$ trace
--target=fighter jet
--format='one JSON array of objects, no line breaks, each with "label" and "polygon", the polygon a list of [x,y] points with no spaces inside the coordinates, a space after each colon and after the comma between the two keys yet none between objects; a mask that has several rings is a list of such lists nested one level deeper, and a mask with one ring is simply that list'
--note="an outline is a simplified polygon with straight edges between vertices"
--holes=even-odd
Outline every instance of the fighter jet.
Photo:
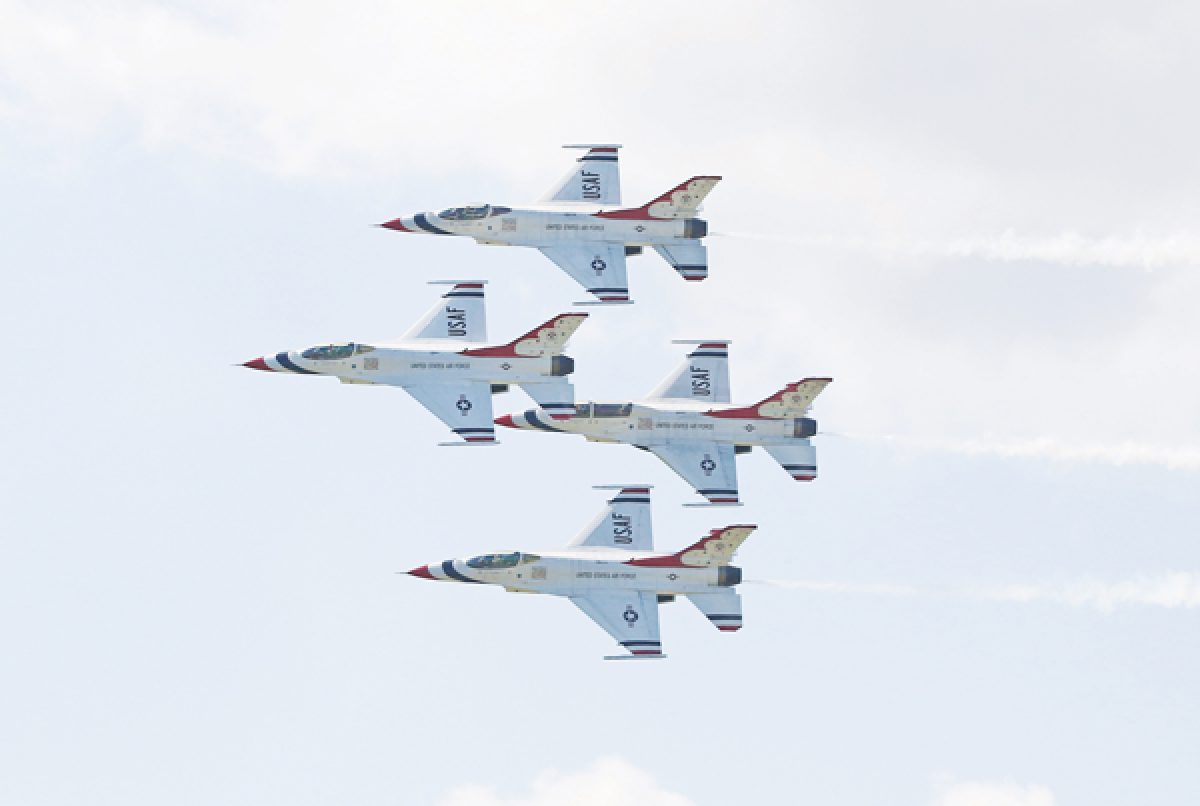
[{"label": "fighter jet", "polygon": [[641,254],[644,247],[652,247],[688,281],[701,281],[707,276],[707,253],[701,239],[707,235],[707,223],[697,217],[700,204],[722,177],[696,175],[639,208],[621,208],[618,156],[619,144],[568,145],[564,148],[587,149],[574,168],[535,204],[519,207],[472,204],[448,208],[439,213],[425,212],[388,221],[381,226],[401,232],[472,237],[480,244],[536,247],[596,298],[579,304],[630,304],[626,274],[626,257]]},{"label": "fighter jet", "polygon": [[573,416],[548,418],[536,409],[497,418],[495,423],[512,428],[584,435],[588,441],[623,443],[654,453],[708,501],[684,506],[740,505],[734,457],[760,445],[797,481],[813,481],[817,476],[816,453],[809,439],[817,433],[817,422],[806,416],[815,398],[832,382],[832,378],[810,378],[787,384],[783,389],[751,406],[731,405],[728,366],[728,340],[675,341],[672,343],[698,345],[672,374],[643,401],[620,403],[587,402],[575,405]]},{"label": "fighter jet", "polygon": [[538,593],[566,596],[630,653],[605,657],[614,660],[663,658],[659,632],[658,605],[684,595],[723,633],[742,628],[741,596],[732,588],[742,581],[742,569],[729,564],[736,550],[757,527],[752,525],[734,525],[711,531],[705,538],[675,553],[656,552],[653,548],[649,485],[600,486],[595,488],[620,490],[594,520],[563,548],[527,552],[505,551],[420,566],[406,573],[426,579],[501,585],[509,592]]},{"label": "fighter jet", "polygon": [[307,375],[337,376],[343,383],[400,386],[463,439],[441,445],[496,445],[491,394],[507,391],[509,384],[518,384],[551,418],[571,416],[574,388],[566,377],[574,371],[574,361],[562,353],[569,339],[588,314],[564,312],[505,345],[487,345],[484,281],[438,281],[433,283],[453,286],[399,341],[373,344],[349,343],[324,344],[299,351],[286,351],[244,362],[251,369]]}]

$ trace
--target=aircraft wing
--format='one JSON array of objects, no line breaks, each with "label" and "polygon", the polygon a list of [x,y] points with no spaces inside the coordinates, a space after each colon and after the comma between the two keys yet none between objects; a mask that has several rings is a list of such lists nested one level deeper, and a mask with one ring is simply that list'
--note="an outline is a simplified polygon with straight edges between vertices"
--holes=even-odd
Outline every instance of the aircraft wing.
[{"label": "aircraft wing", "polygon": [[620,303],[629,301],[624,243],[589,242],[567,243],[561,245],[538,247],[540,251],[555,263],[597,298],[598,303]]},{"label": "aircraft wing", "polygon": [[713,442],[679,442],[644,446],[652,451],[712,504],[739,504],[737,482],[735,453],[733,444]]},{"label": "aircraft wing", "polygon": [[447,443],[452,444],[495,444],[491,391],[490,383],[475,381],[464,381],[448,383],[432,383],[403,386],[405,390],[463,439],[466,443]]},{"label": "aircraft wing", "polygon": [[620,644],[634,655],[661,655],[657,594],[653,592],[628,591],[624,592],[609,592],[569,597],[573,603],[605,630]]}]

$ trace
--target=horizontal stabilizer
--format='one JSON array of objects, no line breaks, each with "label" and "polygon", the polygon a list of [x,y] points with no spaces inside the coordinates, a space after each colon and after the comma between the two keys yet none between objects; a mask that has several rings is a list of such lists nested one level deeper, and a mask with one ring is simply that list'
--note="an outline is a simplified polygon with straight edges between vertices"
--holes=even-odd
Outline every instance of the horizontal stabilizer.
[{"label": "horizontal stabilizer", "polygon": [[700,240],[691,240],[679,239],[674,243],[654,245],[654,250],[675,269],[687,281],[702,281],[708,277],[707,248]]},{"label": "horizontal stabilizer", "polygon": [[536,357],[561,355],[569,339],[587,316],[587,313],[564,313],[547,321],[520,337],[505,345],[464,350],[463,355],[486,357]]},{"label": "horizontal stabilizer", "polygon": [[775,459],[794,480],[801,481],[811,481],[816,479],[817,473],[816,449],[810,444],[783,446],[765,446],[764,450]]},{"label": "horizontal stabilizer", "polygon": [[707,617],[712,624],[720,630],[728,632],[735,631],[742,627],[742,607],[741,596],[735,590],[728,589],[712,593],[686,594],[687,598]]}]

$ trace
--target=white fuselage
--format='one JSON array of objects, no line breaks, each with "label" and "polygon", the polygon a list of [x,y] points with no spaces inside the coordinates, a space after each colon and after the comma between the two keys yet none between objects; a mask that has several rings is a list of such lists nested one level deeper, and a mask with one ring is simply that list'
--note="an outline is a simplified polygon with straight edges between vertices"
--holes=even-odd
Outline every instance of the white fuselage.
[{"label": "white fuselage", "polygon": [[[534,410],[501,418],[498,423],[528,430],[544,430],[583,435],[591,441],[607,441],[649,446],[687,441],[728,442],[737,445],[783,446],[811,444],[807,437],[815,433],[815,422],[808,418],[721,417],[714,413],[741,408],[732,404],[674,403],[669,406],[642,401],[630,404],[576,403],[576,415],[568,419],[547,419]],[[603,409],[610,413],[620,409],[620,416],[594,416]]]},{"label": "white fuselage", "polygon": [[[538,247],[554,246],[564,242],[591,241],[646,246],[669,244],[683,238],[695,239],[706,234],[706,225],[698,219],[616,218],[599,215],[606,211],[591,205],[580,204],[565,212],[559,204],[552,209],[526,208],[490,208],[487,217],[465,220],[445,219],[431,212],[398,219],[404,231],[416,233],[465,236],[484,244]],[[390,223],[392,229],[401,229]]]},{"label": "white fuselage", "polygon": [[[519,564],[504,568],[472,567],[477,558],[449,560],[429,565],[410,573],[436,579],[499,585],[510,591],[576,596],[608,592],[639,591],[667,594],[709,593],[730,585],[719,584],[725,574],[717,564],[707,567],[691,567],[680,564],[675,556],[651,551],[638,551],[603,548],[560,549],[521,555]],[[518,555],[513,551],[512,555],[481,555],[485,558]]]},{"label": "white fuselage", "polygon": [[[340,358],[326,359],[305,358],[302,351],[283,352],[263,359],[269,368],[278,371],[335,376],[348,383],[378,384],[400,386],[476,381],[503,384],[535,383],[548,381],[555,371],[555,357],[491,356],[464,355],[462,351],[444,350],[444,340],[426,342],[414,341],[392,346],[377,346],[372,349]],[[464,349],[487,348],[487,344],[459,344]]]}]

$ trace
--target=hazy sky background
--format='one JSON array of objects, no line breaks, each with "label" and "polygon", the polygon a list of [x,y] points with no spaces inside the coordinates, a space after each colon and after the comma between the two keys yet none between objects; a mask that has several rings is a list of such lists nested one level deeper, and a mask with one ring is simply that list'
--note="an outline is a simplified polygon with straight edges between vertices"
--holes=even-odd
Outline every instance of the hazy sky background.
[{"label": "hazy sky background", "polygon": [[[1200,10],[1192,3],[331,3],[0,2],[0,326],[10,369],[0,404],[4,451],[0,566],[0,804],[423,804],[449,806],[772,803],[1055,806],[1191,802],[1200,787],[1200,491],[1200,107]],[[487,278],[491,337],[506,341],[582,298],[573,282],[535,251],[400,235],[371,226],[397,216],[467,202],[518,203],[539,197],[571,164],[562,142],[622,142],[624,201],[635,206],[695,173],[726,177],[707,200],[711,279],[687,285],[654,254],[629,262],[633,307],[592,311],[570,349],[582,398],[631,399],[649,391],[682,357],[670,338],[731,338],[734,399],[752,402],[807,374],[837,379],[818,401],[820,479],[799,486],[761,451],[741,458],[742,510],[684,510],[693,495],[666,467],[642,451],[511,431],[494,450],[444,449],[442,426],[402,392],[257,373],[232,366],[261,354],[335,339],[378,340],[401,335],[439,293],[426,279]],[[664,663],[604,664],[612,640],[566,602],[396,576],[417,564],[494,549],[561,546],[603,505],[592,484],[654,483],[658,547],[682,547],[713,527],[747,520],[761,527],[740,551],[747,627],[724,636],[685,602],[663,608]],[[529,407],[517,390],[495,399],[497,414]]]}]

